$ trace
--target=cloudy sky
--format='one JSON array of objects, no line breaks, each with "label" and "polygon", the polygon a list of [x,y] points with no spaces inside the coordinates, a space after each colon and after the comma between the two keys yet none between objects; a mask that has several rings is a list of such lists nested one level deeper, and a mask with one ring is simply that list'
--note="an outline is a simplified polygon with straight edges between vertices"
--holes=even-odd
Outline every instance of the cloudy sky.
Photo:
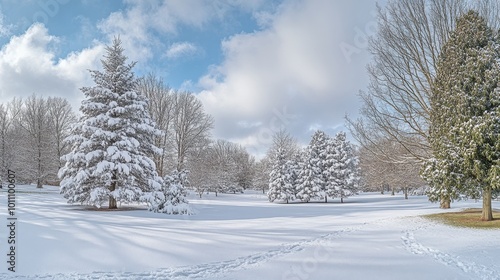
[{"label": "cloudy sky", "polygon": [[120,35],[127,56],[138,64],[134,69],[137,77],[152,72],[162,77],[171,87],[194,92],[215,120],[214,137],[241,143],[254,155],[262,155],[269,146],[271,135],[282,126],[302,143],[306,144],[314,130],[321,129],[332,135],[344,129],[344,115],[357,116],[360,105],[358,91],[366,89],[368,79],[365,68],[370,58],[366,48],[368,36],[373,35],[376,28],[376,6],[374,0],[177,0],[155,1],[128,0],[120,1],[84,0],[1,0],[0,5],[0,99],[3,103],[15,96],[24,97],[33,94],[66,97],[77,110],[83,97],[79,87],[93,85],[87,69],[101,69],[100,63],[105,45],[116,35]]}]

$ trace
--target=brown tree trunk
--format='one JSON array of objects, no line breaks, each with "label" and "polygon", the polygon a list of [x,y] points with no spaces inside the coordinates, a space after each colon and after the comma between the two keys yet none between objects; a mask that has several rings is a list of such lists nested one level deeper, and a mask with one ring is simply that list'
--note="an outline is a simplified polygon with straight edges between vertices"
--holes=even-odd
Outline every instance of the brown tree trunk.
[{"label": "brown tree trunk", "polygon": [[117,209],[117,204],[116,199],[112,196],[110,196],[109,199],[109,207],[107,208],[112,209]]},{"label": "brown tree trunk", "polygon": [[492,209],[492,191],[491,186],[489,186],[483,189],[483,203],[481,220],[484,221],[491,221],[493,220]]},{"label": "brown tree trunk", "polygon": [[395,189],[393,186],[391,189],[391,196],[394,196],[395,194]]},{"label": "brown tree trunk", "polygon": [[[108,208],[111,209],[117,209],[117,203],[115,198],[113,197],[115,196],[110,195],[109,198],[109,204]],[[116,176],[114,175],[113,174],[112,179],[113,181],[109,189],[111,193],[112,192],[115,191],[116,187]]]},{"label": "brown tree trunk", "polygon": [[42,155],[40,144],[38,147],[38,169],[37,188],[43,188],[41,177],[43,172],[42,171],[42,164],[41,153]]},{"label": "brown tree trunk", "polygon": [[448,209],[450,208],[451,200],[449,197],[445,196],[441,196],[440,201],[440,208],[444,209]]},{"label": "brown tree trunk", "polygon": [[406,187],[405,186],[404,191],[405,199],[408,199],[408,188]]}]

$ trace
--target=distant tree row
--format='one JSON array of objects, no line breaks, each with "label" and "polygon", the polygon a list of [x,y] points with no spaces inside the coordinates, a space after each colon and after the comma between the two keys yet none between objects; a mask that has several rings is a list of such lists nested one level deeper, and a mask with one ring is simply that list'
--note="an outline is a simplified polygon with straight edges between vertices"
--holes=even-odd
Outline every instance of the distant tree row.
[{"label": "distant tree row", "polygon": [[[372,145],[365,145],[359,149],[359,164],[361,172],[361,184],[364,191],[380,191],[383,195],[385,191],[390,191],[392,196],[397,191],[403,191],[406,200],[410,193],[420,188],[424,188],[425,183],[420,176],[420,163],[410,160],[412,158],[404,148],[397,142],[385,140],[377,140],[376,144]],[[392,159],[397,158],[402,159],[396,162]],[[386,156],[391,154],[391,157]]]},{"label": "distant tree row", "polygon": [[346,140],[346,134],[342,132],[331,138],[322,131],[316,131],[312,137],[310,144],[304,149],[298,149],[289,136],[282,132],[275,137],[276,149],[271,159],[271,168],[269,176],[269,188],[267,194],[270,202],[278,201],[287,203],[294,200],[299,200],[305,202],[316,200],[323,200],[327,202],[329,198],[340,198],[341,202],[346,198],[359,192],[359,179],[358,162],[351,144]]},{"label": "distant tree row", "polygon": [[217,140],[200,147],[189,156],[189,169],[191,173],[190,179],[191,185],[201,197],[204,192],[214,192],[217,197],[217,193],[241,193],[244,189],[251,188],[254,181],[255,167],[255,159],[240,145],[224,140]]},{"label": "distant tree row", "polygon": [[15,170],[20,182],[35,183],[39,189],[44,184],[57,182],[57,172],[64,163],[61,158],[68,150],[68,144],[63,140],[68,136],[70,126],[75,122],[76,118],[69,103],[66,99],[55,97],[44,98],[34,95],[25,99],[15,99],[5,104],[0,104],[0,173],[5,175],[7,169]]},{"label": "distant tree row", "polygon": [[95,86],[81,88],[85,97],[80,107],[79,117],[74,113],[68,101],[62,98],[32,96],[26,99],[15,99],[6,104],[0,104],[0,161],[3,175],[8,168],[16,170],[21,183],[36,183],[39,188],[44,184],[61,184],[61,192],[70,203],[79,203],[100,207],[107,201],[110,208],[116,208],[119,203],[147,202],[151,211],[176,214],[190,213],[187,206],[185,187],[192,186],[200,195],[205,191],[237,193],[252,186],[254,160],[242,146],[227,141],[210,139],[210,132],[213,126],[213,118],[205,113],[201,102],[192,94],[171,89],[159,78],[151,74],[143,78],[136,78],[132,70],[135,63],[127,64],[119,38],[115,39],[112,45],[106,48],[107,53],[102,61],[103,71],[90,70]]}]

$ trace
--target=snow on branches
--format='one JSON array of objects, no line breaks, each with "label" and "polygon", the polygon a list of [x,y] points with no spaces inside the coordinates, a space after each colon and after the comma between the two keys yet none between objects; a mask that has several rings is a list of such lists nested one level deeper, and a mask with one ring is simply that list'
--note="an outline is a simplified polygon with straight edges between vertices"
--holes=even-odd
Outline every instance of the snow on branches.
[{"label": "snow on branches", "polygon": [[105,57],[102,61],[104,72],[96,71],[90,71],[96,86],[81,88],[85,96],[80,109],[82,116],[78,123],[73,126],[70,137],[65,140],[71,145],[71,151],[62,158],[66,161],[65,166],[60,169],[58,174],[61,179],[61,192],[69,203],[79,203],[100,207],[108,200],[110,209],[117,208],[117,202],[139,202],[142,195],[154,189],[153,179],[157,177],[156,167],[151,158],[161,152],[153,143],[153,138],[161,134],[150,117],[147,107],[147,100],[143,95],[136,93],[136,80],[131,70],[135,63],[127,64],[119,38],[115,39],[112,46],[108,46]]},{"label": "snow on branches", "polygon": [[321,131],[317,131],[312,137],[310,144],[303,151],[299,150],[294,152],[294,155],[289,155],[282,149],[278,149],[272,160],[272,167],[269,176],[269,186],[268,197],[270,202],[278,201],[287,203],[291,200],[297,199],[306,202],[313,200],[323,200],[327,203],[327,198],[340,198],[342,203],[344,198],[358,193],[358,183],[359,181],[358,161],[354,153],[352,145],[346,139],[346,135],[342,132],[338,134],[333,139]]},{"label": "snow on branches", "polygon": [[173,214],[194,214],[190,207],[186,198],[187,194],[185,187],[188,183],[187,178],[187,171],[183,171],[179,172],[175,170],[172,175],[164,177],[153,191],[145,195],[143,198],[148,204],[150,211],[158,213]]}]

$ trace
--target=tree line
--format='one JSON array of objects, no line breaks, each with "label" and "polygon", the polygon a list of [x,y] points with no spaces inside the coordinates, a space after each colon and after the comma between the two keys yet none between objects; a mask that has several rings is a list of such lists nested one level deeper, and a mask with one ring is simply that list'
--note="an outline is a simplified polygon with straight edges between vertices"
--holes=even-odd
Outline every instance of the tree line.
[{"label": "tree line", "polygon": [[75,123],[76,117],[69,103],[66,99],[55,97],[44,98],[33,95],[25,99],[16,98],[5,104],[0,104],[0,150],[1,174],[6,174],[7,169],[16,170],[20,182],[29,183],[34,183],[40,188],[44,184],[49,183],[54,184],[58,182],[57,173],[64,163],[61,158],[68,150],[68,144],[63,140],[68,136],[71,125]]},{"label": "tree line", "polygon": [[[147,109],[151,119],[160,132],[152,135],[152,142],[160,150],[151,156],[159,176],[163,177],[177,171],[190,170],[191,185],[201,194],[205,191],[223,192],[240,191],[251,186],[252,182],[254,159],[242,146],[223,140],[212,140],[211,133],[214,123],[213,118],[205,112],[203,106],[193,93],[170,88],[160,77],[149,73],[146,77],[139,77],[131,87],[139,94],[147,98]],[[7,169],[17,170],[20,183],[35,184],[40,189],[44,184],[59,185],[58,171],[67,163],[62,157],[71,151],[71,142],[64,140],[73,133],[72,128],[79,125],[82,112],[75,112],[68,100],[60,97],[42,97],[34,94],[26,99],[17,98],[0,105],[0,172],[5,175]]]},{"label": "tree line", "polygon": [[341,202],[346,198],[359,192],[359,175],[358,162],[353,145],[347,141],[345,132],[340,132],[333,138],[319,130],[314,133],[308,146],[303,149],[298,147],[291,136],[285,131],[281,131],[275,134],[273,145],[269,152],[270,159],[269,164],[270,168],[268,183],[269,188],[267,194],[270,202],[287,202],[297,200],[306,202],[322,200],[326,203],[329,199],[340,198]]},{"label": "tree line", "polygon": [[[35,184],[40,189],[44,184],[59,185],[63,179],[72,178],[72,184],[61,184],[61,189],[70,202],[78,202],[100,206],[103,202],[102,195],[110,197],[110,208],[116,207],[116,200],[120,195],[109,195],[118,189],[125,193],[130,191],[137,193],[155,189],[147,180],[157,177],[162,179],[155,186],[160,190],[148,198],[156,201],[160,197],[166,197],[169,189],[175,185],[179,187],[178,194],[186,194],[179,186],[193,188],[201,196],[205,192],[230,192],[235,193],[252,187],[255,170],[255,159],[242,146],[228,141],[211,139],[211,133],[214,123],[213,118],[205,112],[203,106],[193,93],[170,88],[160,77],[153,74],[135,78],[132,69],[135,63],[127,64],[119,40],[115,40],[102,61],[104,71],[90,70],[95,86],[80,89],[85,96],[79,112],[75,112],[68,101],[64,98],[33,95],[26,99],[16,98],[0,106],[0,174],[5,174],[8,169],[17,170],[20,183]],[[131,161],[135,150],[141,151],[143,157],[138,163],[142,174],[132,175]],[[104,189],[78,189],[78,184],[82,187],[86,185],[102,185]],[[140,199],[133,196],[119,201],[135,201]],[[143,163],[149,159],[154,163],[148,167]],[[161,184],[168,185],[167,190],[161,188]],[[112,175],[104,175],[112,168]],[[133,185],[142,187],[134,190]]]}]

